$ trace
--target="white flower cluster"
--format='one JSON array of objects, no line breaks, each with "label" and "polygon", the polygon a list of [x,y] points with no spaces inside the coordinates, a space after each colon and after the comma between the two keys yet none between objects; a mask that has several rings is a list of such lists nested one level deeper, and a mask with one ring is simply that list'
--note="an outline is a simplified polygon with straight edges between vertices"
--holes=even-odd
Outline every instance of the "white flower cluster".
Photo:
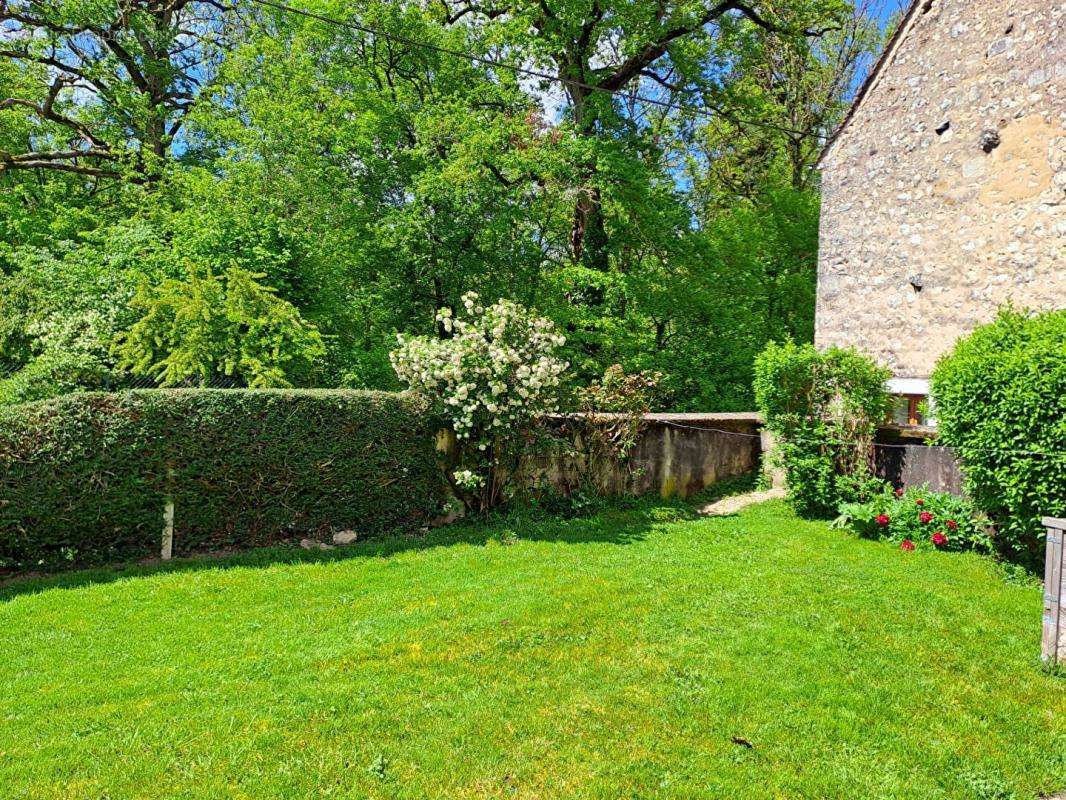
[{"label": "white flower cluster", "polygon": [[467,468],[463,470],[459,470],[454,473],[454,477],[456,484],[462,488],[469,490],[475,490],[479,489],[484,485],[485,481],[484,477]]},{"label": "white flower cluster", "polygon": [[551,321],[537,316],[522,306],[505,299],[487,307],[482,306],[476,292],[463,295],[464,315],[460,318],[447,308],[438,312],[437,321],[453,338],[443,339],[399,335],[399,346],[391,355],[392,364],[400,380],[428,400],[435,411],[450,419],[457,437],[485,450],[497,439],[520,433],[534,417],[556,411],[560,385],[568,363],[557,356],[558,349],[566,343]]}]

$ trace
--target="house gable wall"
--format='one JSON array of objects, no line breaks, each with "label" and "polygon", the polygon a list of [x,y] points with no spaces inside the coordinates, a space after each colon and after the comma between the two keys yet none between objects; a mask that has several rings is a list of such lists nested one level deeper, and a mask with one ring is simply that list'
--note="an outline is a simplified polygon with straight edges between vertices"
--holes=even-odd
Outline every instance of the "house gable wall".
[{"label": "house gable wall", "polygon": [[935,0],[920,3],[856,110],[821,160],[823,197],[816,319],[817,345],[855,345],[891,367],[897,376],[928,377],[937,358],[977,324],[990,320],[1004,302],[1037,309],[1066,307],[1066,34],[1066,1],[1052,0]]}]

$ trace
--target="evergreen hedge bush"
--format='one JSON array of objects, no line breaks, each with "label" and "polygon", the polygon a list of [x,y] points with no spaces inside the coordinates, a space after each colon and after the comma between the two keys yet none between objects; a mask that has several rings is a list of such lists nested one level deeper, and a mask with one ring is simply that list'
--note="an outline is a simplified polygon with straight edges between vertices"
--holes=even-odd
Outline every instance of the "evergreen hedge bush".
[{"label": "evergreen hedge bush", "polygon": [[937,363],[931,383],[941,443],[952,446],[962,463],[967,493],[996,523],[996,544],[1005,554],[1033,565],[1042,562],[1044,529],[1039,520],[1043,516],[1066,516],[1066,309],[1034,316],[1008,308],[1001,311],[996,321],[975,330]]},{"label": "evergreen hedge bush", "polygon": [[852,349],[832,347],[820,352],[811,344],[772,343],[756,358],[754,388],[757,406],[769,430],[776,435],[786,474],[790,502],[800,515],[811,517],[835,517],[842,503],[862,501],[881,491],[884,483],[873,476],[871,469],[873,439],[878,425],[886,418],[891,401],[885,385],[891,373],[868,357]]},{"label": "evergreen hedge bush", "polygon": [[0,568],[17,570],[159,555],[165,498],[172,495],[176,508],[174,546],[177,555],[207,549],[263,545],[295,535],[349,528],[366,535],[417,525],[439,509],[445,487],[434,449],[435,424],[412,398],[399,394],[325,390],[148,390],[117,394],[85,393],[0,410]]}]

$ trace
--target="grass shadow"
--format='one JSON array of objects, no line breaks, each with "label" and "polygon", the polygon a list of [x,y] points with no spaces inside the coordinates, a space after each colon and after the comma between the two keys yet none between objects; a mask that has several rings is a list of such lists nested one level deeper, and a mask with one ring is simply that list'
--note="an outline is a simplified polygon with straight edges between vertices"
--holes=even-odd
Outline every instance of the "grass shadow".
[{"label": "grass shadow", "polygon": [[701,506],[727,496],[750,491],[756,478],[753,473],[723,480],[690,498],[626,497],[593,499],[568,507],[561,500],[541,505],[524,506],[483,517],[466,519],[422,534],[381,536],[329,550],[306,550],[294,543],[236,552],[198,554],[165,561],[138,562],[81,569],[44,575],[17,576],[0,583],[0,602],[53,589],[71,589],[161,574],[195,571],[266,567],[281,564],[324,563],[361,558],[386,558],[403,552],[459,545],[484,545],[492,541],[543,541],[573,544],[596,543],[623,545],[644,539],[653,526],[698,517]]}]

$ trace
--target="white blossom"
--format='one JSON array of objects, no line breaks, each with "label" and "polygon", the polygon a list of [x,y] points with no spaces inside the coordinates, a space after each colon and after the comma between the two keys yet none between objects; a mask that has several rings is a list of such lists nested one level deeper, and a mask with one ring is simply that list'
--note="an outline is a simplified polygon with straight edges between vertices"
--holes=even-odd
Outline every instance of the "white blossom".
[{"label": "white blossom", "polygon": [[[457,437],[484,454],[504,436],[517,436],[537,417],[555,410],[562,380],[568,364],[556,354],[566,339],[556,331],[553,323],[506,299],[485,307],[476,293],[468,292],[461,297],[466,319],[457,318],[452,309],[442,309],[435,317],[450,339],[399,335],[390,360],[399,378],[414,392],[424,397],[435,411],[449,420]],[[456,483],[466,488],[478,488],[471,481],[485,478],[467,470],[455,472]]]}]

